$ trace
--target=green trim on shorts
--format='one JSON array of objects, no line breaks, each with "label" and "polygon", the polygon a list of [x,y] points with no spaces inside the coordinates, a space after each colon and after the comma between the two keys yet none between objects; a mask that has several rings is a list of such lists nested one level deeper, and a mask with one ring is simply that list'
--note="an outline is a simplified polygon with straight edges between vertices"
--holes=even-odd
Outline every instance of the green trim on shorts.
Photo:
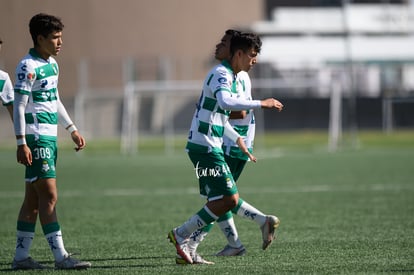
[{"label": "green trim on shorts", "polygon": [[17,230],[19,231],[30,232],[34,233],[35,231],[35,229],[36,223],[30,223],[22,221],[17,221]]},{"label": "green trim on shorts", "polygon": [[210,224],[215,221],[215,217],[214,219],[203,207],[201,210],[197,212],[197,215],[207,224],[206,226],[208,226],[208,224]]},{"label": "green trim on shorts", "polygon": [[59,231],[60,230],[60,226],[58,222],[51,222],[53,223],[46,224],[42,226],[43,231],[44,235],[46,235],[50,233]]},{"label": "green trim on shorts", "polygon": [[231,212],[233,212],[234,214],[238,214],[237,213],[241,206],[244,201],[243,199],[239,197],[237,206],[232,209]]},{"label": "green trim on shorts", "polygon": [[221,216],[219,218],[217,221],[218,222],[220,222],[228,220],[232,218],[233,216],[231,211],[229,211],[227,212]]}]

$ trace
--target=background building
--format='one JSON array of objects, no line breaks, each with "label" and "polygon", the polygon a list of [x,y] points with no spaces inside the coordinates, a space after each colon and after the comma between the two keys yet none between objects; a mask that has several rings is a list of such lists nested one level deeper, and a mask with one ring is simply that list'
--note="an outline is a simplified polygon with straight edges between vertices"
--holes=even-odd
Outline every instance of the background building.
[{"label": "background building", "polygon": [[[414,127],[412,92],[414,86],[413,49],[413,9],[410,2],[394,1],[364,1],[314,0],[302,1],[262,0],[252,1],[242,0],[212,1],[192,0],[124,0],[120,1],[102,0],[32,0],[0,0],[0,35],[4,42],[0,58],[0,67],[9,72],[13,79],[16,64],[32,45],[28,29],[28,22],[35,13],[44,12],[60,16],[65,24],[63,50],[57,58],[61,68],[60,93],[70,113],[74,114],[76,122],[89,138],[114,138],[146,134],[173,134],[187,131],[195,103],[199,96],[202,80],[213,62],[214,47],[226,29],[231,28],[256,31],[263,37],[263,46],[258,65],[251,72],[256,98],[272,96],[282,100],[286,107],[283,113],[259,112],[259,128],[265,130],[328,129],[332,123],[332,91],[340,90],[339,119],[335,120],[340,127],[371,128],[390,130],[394,127]],[[0,110],[0,124],[8,124],[6,110]],[[13,130],[0,132],[1,137],[12,140]]]}]

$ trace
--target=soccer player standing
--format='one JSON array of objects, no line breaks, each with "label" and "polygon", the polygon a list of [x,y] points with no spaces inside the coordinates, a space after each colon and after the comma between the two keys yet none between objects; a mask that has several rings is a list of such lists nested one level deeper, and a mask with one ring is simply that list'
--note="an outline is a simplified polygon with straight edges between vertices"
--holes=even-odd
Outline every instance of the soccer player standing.
[{"label": "soccer player standing", "polygon": [[282,110],[283,106],[278,100],[271,98],[263,100],[248,100],[238,97],[236,75],[241,71],[248,71],[256,62],[256,58],[260,50],[259,40],[254,36],[248,35],[232,36],[230,48],[231,58],[214,67],[209,73],[204,83],[202,93],[193,118],[186,148],[195,169],[196,176],[199,180],[200,194],[208,198],[205,206],[183,224],[170,231],[168,235],[169,240],[174,244],[178,255],[182,257],[187,263],[193,263],[192,256],[188,248],[188,241],[192,233],[216,220],[230,210],[237,206],[239,198],[237,187],[229,168],[225,161],[222,146],[224,134],[236,143],[242,152],[248,156],[252,161],[256,161],[255,157],[249,152],[242,138],[231,126],[228,121],[231,109],[237,111],[259,108],[265,108]]},{"label": "soccer player standing", "polygon": [[[12,120],[13,120],[13,108],[14,92],[13,88],[12,83],[8,74],[9,73],[3,72],[5,71],[0,70],[0,99],[4,107],[5,105],[7,109]],[[0,51],[2,46],[3,42],[1,38],[0,39]]]},{"label": "soccer player standing", "polygon": [[36,221],[38,216],[46,239],[55,258],[55,269],[79,269],[91,267],[91,263],[80,261],[74,258],[65,250],[61,231],[56,212],[57,193],[56,180],[57,140],[57,130],[58,122],[69,132],[73,141],[76,145],[76,151],[83,149],[86,145],[85,140],[73,123],[60,99],[57,86],[58,82],[59,69],[58,65],[53,57],[59,54],[62,44],[62,31],[64,26],[60,18],[50,15],[40,13],[32,17],[29,24],[30,32],[34,46],[25,57],[21,60],[16,69],[16,75],[14,109],[14,125],[17,142],[17,161],[26,166],[25,175],[25,197],[18,216],[17,225],[17,237],[15,254],[12,265],[12,269],[41,269],[45,267],[29,257],[29,251],[34,237]]}]

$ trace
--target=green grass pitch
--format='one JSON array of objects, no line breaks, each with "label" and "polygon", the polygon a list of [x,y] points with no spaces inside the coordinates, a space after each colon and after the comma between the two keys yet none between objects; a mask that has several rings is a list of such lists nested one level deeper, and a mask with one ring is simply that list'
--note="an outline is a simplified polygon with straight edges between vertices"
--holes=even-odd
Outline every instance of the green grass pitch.
[{"label": "green grass pitch", "polygon": [[[212,266],[176,266],[175,261],[175,249],[166,239],[168,231],[182,223],[203,206],[204,200],[198,196],[198,186],[191,163],[182,148],[184,137],[172,155],[164,155],[155,141],[143,140],[137,156],[121,156],[111,143],[90,143],[86,151],[78,155],[63,144],[59,152],[58,171],[59,199],[57,209],[66,248],[69,252],[79,253],[76,257],[93,262],[93,267],[75,274],[346,274],[414,274],[414,132],[406,132],[389,135],[378,133],[361,133],[357,148],[346,146],[334,154],[326,150],[327,134],[301,133],[278,133],[258,139],[261,143],[256,153],[259,162],[248,164],[238,183],[241,197],[264,212],[278,216],[281,222],[276,241],[265,251],[261,251],[261,234],[257,224],[235,216],[239,235],[247,250],[246,256],[222,258],[211,256],[225,246],[225,239],[216,225],[197,251],[206,258],[216,263]],[[23,168],[16,164],[14,147],[2,146],[0,150],[0,272],[8,274],[14,251],[16,219],[23,195]],[[53,266],[53,258],[38,223],[30,256],[47,265]],[[25,271],[17,274],[41,274],[36,272]],[[42,274],[57,273],[52,270]],[[68,270],[58,274],[70,274]]]}]

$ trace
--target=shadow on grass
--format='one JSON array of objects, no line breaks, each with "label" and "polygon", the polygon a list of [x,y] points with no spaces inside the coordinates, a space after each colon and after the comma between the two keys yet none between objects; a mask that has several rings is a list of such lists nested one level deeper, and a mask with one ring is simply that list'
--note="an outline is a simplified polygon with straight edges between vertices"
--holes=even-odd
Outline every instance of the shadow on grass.
[{"label": "shadow on grass", "polygon": [[[84,259],[84,261],[88,261],[92,263],[92,265],[89,269],[113,269],[136,268],[158,268],[160,264],[134,264],[112,265],[98,265],[102,262],[119,261],[146,260],[165,259],[169,257],[163,256],[156,256],[152,257],[146,256],[148,257],[127,257],[111,258],[89,259]],[[11,268],[11,263],[4,262],[0,262],[0,272],[17,272]],[[53,270],[54,261],[37,261],[41,264],[46,266],[48,270]],[[173,262],[172,260],[171,265],[176,265],[174,260]],[[7,266],[9,268],[3,268]]]}]

